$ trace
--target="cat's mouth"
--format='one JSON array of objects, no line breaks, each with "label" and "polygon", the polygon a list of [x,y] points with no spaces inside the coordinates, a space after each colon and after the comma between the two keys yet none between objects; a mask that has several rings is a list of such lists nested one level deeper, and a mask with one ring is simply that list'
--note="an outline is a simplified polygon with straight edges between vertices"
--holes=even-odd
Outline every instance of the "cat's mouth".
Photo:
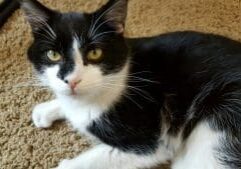
[{"label": "cat's mouth", "polygon": [[77,94],[76,90],[71,88],[71,95],[76,96]]},{"label": "cat's mouth", "polygon": [[87,92],[83,90],[78,89],[74,89],[70,88],[68,91],[68,92],[65,93],[66,95],[74,97],[72,96],[82,96],[87,94],[89,92]]}]

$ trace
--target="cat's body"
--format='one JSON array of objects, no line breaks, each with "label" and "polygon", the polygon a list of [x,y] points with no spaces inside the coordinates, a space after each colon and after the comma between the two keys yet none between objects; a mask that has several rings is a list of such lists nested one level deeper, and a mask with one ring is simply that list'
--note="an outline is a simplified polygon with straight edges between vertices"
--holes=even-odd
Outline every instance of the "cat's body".
[{"label": "cat's body", "polygon": [[52,88],[56,95],[56,100],[37,105],[33,112],[33,120],[36,126],[45,128],[50,126],[57,119],[67,119],[76,130],[94,140],[95,146],[72,160],[64,160],[59,164],[58,169],[127,169],[148,168],[172,160],[172,169],[239,169],[241,165],[240,151],[241,139],[240,133],[241,111],[241,43],[219,36],[193,32],[176,32],[149,38],[129,39],[122,37],[126,6],[126,0],[111,1],[92,16],[72,13],[68,14],[61,14],[53,12],[34,1],[24,0],[21,5],[26,12],[33,29],[35,40],[29,51],[29,58],[34,65],[44,83]]}]

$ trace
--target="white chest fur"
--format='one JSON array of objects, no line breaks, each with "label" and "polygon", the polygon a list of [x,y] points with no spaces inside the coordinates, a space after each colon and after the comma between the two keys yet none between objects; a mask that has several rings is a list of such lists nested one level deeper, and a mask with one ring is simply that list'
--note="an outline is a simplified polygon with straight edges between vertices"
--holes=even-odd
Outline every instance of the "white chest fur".
[{"label": "white chest fur", "polygon": [[84,101],[79,100],[79,99],[67,97],[61,97],[59,98],[61,109],[62,109],[66,119],[67,120],[70,122],[74,129],[78,131],[82,134],[89,135],[89,134],[87,131],[87,126],[95,119],[99,118],[103,111],[99,106],[92,104],[90,104]]}]

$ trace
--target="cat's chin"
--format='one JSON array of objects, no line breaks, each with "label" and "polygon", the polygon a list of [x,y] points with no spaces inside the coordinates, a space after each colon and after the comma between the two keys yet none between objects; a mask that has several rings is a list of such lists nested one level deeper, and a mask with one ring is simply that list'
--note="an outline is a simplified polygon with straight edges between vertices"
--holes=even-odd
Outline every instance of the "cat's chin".
[{"label": "cat's chin", "polygon": [[77,90],[79,91],[74,91],[68,90],[66,91],[55,91],[56,94],[59,95],[70,97],[84,97],[90,95],[90,93],[89,92],[81,91]]}]

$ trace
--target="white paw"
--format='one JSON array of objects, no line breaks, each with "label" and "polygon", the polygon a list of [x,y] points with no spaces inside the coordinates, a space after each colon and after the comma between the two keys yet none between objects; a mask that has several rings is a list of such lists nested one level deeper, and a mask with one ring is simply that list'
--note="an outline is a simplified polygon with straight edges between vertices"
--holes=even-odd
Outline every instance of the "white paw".
[{"label": "white paw", "polygon": [[41,104],[40,104],[36,106],[35,107],[33,111],[32,116],[33,123],[34,123],[36,127],[41,128],[47,128],[51,126],[53,122],[52,113],[53,113],[52,110],[48,110],[48,104],[44,103],[43,103]]}]

